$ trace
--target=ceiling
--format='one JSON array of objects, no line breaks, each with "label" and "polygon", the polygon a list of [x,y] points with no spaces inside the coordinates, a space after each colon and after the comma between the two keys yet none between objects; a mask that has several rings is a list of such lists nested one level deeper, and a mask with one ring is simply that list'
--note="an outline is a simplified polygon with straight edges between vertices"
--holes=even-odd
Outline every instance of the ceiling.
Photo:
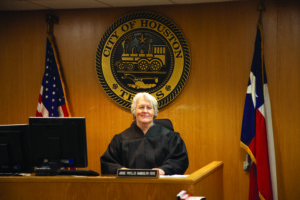
[{"label": "ceiling", "polygon": [[40,10],[63,9],[72,9],[95,8],[101,8],[122,7],[136,7],[143,6],[166,5],[186,4],[207,3],[219,2],[232,1],[243,1],[241,0],[0,0],[0,10],[5,11],[9,11],[32,10]]}]

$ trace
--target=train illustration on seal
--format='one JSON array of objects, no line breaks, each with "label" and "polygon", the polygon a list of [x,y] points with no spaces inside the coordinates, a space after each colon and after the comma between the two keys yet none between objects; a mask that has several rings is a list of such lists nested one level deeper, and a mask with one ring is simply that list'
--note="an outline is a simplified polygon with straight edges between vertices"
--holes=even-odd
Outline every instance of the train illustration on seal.
[{"label": "train illustration on seal", "polygon": [[129,44],[129,40],[125,40],[122,42],[123,52],[121,58],[121,60],[115,62],[115,66],[117,67],[118,71],[137,71],[144,72],[149,71],[156,72],[160,71],[161,68],[166,66],[166,46],[164,45],[152,45],[153,40],[151,39],[150,38],[148,51],[146,54],[143,48],[139,51],[141,52],[137,52],[137,48],[136,46],[132,47],[131,52],[132,53],[128,53]]}]

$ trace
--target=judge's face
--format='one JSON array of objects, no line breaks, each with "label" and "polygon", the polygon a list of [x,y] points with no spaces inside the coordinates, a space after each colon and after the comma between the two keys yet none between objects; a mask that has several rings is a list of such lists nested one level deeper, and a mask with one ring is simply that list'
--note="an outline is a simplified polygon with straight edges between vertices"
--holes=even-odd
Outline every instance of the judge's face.
[{"label": "judge's face", "polygon": [[136,114],[135,112],[136,118],[137,123],[147,123],[145,124],[153,123],[154,115],[154,109],[150,101],[147,100],[143,97],[142,97],[137,101],[136,110]]}]

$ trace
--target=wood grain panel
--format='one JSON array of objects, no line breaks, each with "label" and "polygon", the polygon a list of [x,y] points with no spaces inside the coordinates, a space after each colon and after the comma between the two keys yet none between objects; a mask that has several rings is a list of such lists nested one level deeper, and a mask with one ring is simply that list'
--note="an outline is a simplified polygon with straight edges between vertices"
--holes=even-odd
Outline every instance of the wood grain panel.
[{"label": "wood grain panel", "polygon": [[[59,17],[59,24],[54,25],[54,33],[61,62],[68,101],[72,116],[86,117],[88,138],[89,169],[100,172],[99,158],[106,148],[114,134],[119,133],[131,124],[132,116],[128,111],[115,104],[106,94],[100,85],[96,73],[96,52],[98,43],[107,28],[119,18],[128,13],[140,10],[152,11],[166,16],[180,27],[189,44],[191,55],[191,72],[185,87],[176,99],[158,113],[158,118],[171,118],[176,131],[180,132],[187,146],[190,160],[190,165],[186,173],[188,174],[214,160],[224,160],[224,199],[248,199],[249,173],[242,170],[242,163],[245,158],[245,153],[239,146],[240,134],[247,83],[250,71],[258,16],[257,7],[260,0],[251,1],[212,3],[191,5],[96,9],[80,10],[55,10],[51,12]],[[265,58],[271,101],[276,154],[277,158],[279,199],[300,199],[295,186],[300,175],[298,170],[300,163],[295,157],[299,155],[300,130],[298,126],[300,119],[299,109],[300,95],[299,69],[300,39],[299,15],[300,11],[299,2],[295,0],[279,1],[272,0],[265,2],[267,10],[263,13]],[[40,87],[44,69],[46,34],[45,16],[48,11],[31,11],[29,12],[0,12],[0,28],[0,89],[1,93],[0,104],[0,124],[28,123],[28,117],[35,115]]]},{"label": "wood grain panel", "polygon": [[223,162],[219,161],[215,161],[210,163],[206,166],[198,170],[189,176],[184,178],[167,178],[169,177],[155,179],[149,178],[119,178],[111,176],[95,177],[37,177],[33,176],[29,177],[5,177],[0,180],[0,195],[1,199],[20,199],[18,200],[28,199],[33,200],[38,199],[50,200],[54,199],[59,200],[69,199],[78,200],[84,199],[88,200],[99,199],[112,199],[116,200],[123,199],[141,200],[164,199],[174,199],[181,190],[186,190],[189,194],[198,195],[204,195],[208,198],[214,200],[223,200],[223,183],[222,179],[223,171]]}]

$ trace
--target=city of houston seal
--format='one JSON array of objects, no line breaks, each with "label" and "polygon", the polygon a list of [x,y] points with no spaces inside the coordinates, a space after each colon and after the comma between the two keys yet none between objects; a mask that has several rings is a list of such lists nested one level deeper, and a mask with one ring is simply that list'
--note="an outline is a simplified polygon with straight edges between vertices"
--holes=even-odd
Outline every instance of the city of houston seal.
[{"label": "city of houston seal", "polygon": [[98,79],[104,90],[113,101],[123,107],[129,109],[133,98],[136,93],[143,92],[147,92],[153,95],[157,99],[159,108],[164,107],[177,97],[184,87],[189,75],[190,69],[190,52],[187,42],[182,33],[173,22],[166,18],[157,14],[150,12],[135,12],[127,15],[119,19],[110,26],[102,37],[98,45],[96,56],[96,68]]}]

